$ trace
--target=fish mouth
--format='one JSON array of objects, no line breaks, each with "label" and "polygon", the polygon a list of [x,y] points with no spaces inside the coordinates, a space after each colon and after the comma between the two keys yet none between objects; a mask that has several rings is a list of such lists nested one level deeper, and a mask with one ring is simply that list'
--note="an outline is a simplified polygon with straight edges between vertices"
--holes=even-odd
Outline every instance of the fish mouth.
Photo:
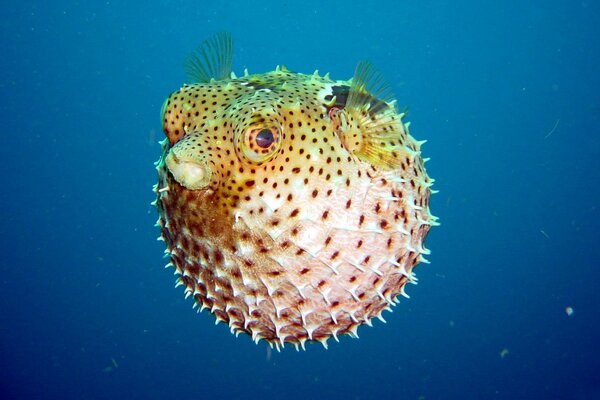
[{"label": "fish mouth", "polygon": [[204,188],[209,184],[211,176],[211,171],[206,164],[197,160],[179,157],[172,151],[170,151],[165,160],[166,166],[176,181],[183,186],[190,190],[196,190]]}]

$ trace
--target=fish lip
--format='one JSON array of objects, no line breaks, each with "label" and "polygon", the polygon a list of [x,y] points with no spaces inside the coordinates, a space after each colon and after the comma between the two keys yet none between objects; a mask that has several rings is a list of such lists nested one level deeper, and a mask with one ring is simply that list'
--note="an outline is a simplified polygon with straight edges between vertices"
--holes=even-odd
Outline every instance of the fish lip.
[{"label": "fish lip", "polygon": [[165,163],[167,168],[175,180],[181,185],[190,190],[206,189],[211,180],[212,172],[206,163],[191,159],[187,159],[179,157],[172,151],[170,151],[165,159]]}]

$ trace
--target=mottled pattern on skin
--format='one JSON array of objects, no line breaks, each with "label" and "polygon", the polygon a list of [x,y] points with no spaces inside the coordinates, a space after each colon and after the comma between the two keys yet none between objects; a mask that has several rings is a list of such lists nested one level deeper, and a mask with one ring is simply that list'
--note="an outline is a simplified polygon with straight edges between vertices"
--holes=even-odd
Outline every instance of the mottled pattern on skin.
[{"label": "mottled pattern on skin", "polygon": [[162,114],[166,139],[158,166],[159,181],[156,188],[159,223],[167,248],[166,252],[188,296],[192,296],[200,309],[208,309],[218,320],[227,323],[233,333],[247,333],[256,341],[263,339],[278,348],[286,343],[304,347],[306,341],[319,341],[325,345],[328,338],[344,334],[357,335],[357,327],[379,317],[405,293],[405,285],[416,280],[412,269],[429,253],[422,242],[436,219],[428,212],[432,181],[425,172],[419,143],[412,138],[393,102],[385,101],[350,81],[335,81],[326,76],[297,74],[282,68],[266,73],[186,85],[169,96]]}]

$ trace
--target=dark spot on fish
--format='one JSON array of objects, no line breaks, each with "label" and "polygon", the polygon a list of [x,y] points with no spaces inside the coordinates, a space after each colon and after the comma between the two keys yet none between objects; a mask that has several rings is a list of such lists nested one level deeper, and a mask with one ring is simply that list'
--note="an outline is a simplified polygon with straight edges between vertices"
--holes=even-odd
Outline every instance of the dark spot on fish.
[{"label": "dark spot on fish", "polygon": [[[348,100],[349,95],[350,91],[350,86],[342,85],[332,86],[332,94],[324,96],[324,100],[331,101],[335,96],[336,100],[335,103],[329,106],[326,106],[328,112],[332,107],[343,108],[345,107]],[[370,105],[369,111],[369,115],[372,117],[377,114],[380,113],[389,107],[387,103],[376,98],[368,94],[364,93],[360,93],[358,98],[365,98]]]},{"label": "dark spot on fish", "polygon": [[328,112],[333,106],[339,108],[344,108],[346,104],[350,89],[350,86],[342,85],[337,85],[332,87],[332,94],[324,96],[325,100],[331,101],[335,95],[336,99],[334,104],[326,108]]}]

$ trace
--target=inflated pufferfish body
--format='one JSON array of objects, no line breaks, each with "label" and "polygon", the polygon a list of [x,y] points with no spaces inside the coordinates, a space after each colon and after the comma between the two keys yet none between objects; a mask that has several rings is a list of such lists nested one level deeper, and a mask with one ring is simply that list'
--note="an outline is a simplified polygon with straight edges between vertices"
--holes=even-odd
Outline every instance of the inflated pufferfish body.
[{"label": "inflated pufferfish body", "polygon": [[328,338],[343,334],[357,335],[357,327],[378,317],[402,295],[406,284],[415,281],[413,268],[428,252],[422,244],[430,226],[438,224],[428,208],[432,182],[424,168],[419,143],[412,138],[379,74],[366,62],[359,63],[352,81],[334,81],[327,76],[297,74],[280,67],[271,72],[237,78],[231,71],[232,42],[230,36],[223,32],[206,41],[188,60],[186,65],[193,82],[170,95],[163,109],[165,139],[162,156],[156,165],[160,177],[156,189],[159,222],[168,257],[187,293],[202,310],[206,308],[220,321],[226,322],[234,333],[246,332],[256,341],[263,339],[278,348],[286,343],[303,346],[307,340],[317,340],[325,345]]}]

